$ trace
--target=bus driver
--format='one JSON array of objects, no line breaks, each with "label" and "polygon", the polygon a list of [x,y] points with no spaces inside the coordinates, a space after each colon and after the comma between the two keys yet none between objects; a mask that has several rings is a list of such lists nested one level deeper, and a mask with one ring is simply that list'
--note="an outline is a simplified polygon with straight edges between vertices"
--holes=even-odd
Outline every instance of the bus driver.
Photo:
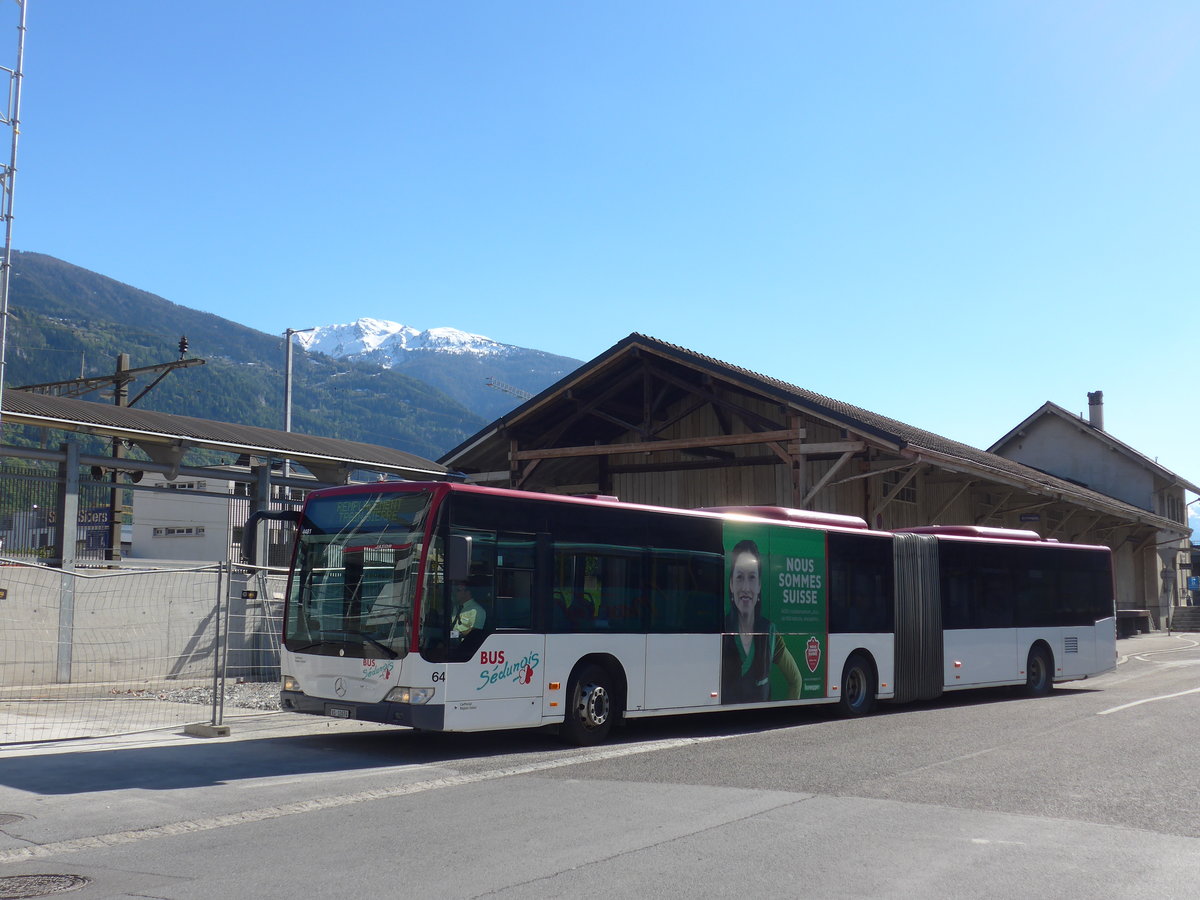
[{"label": "bus driver", "polygon": [[486,613],[483,607],[475,600],[467,583],[460,581],[454,583],[453,599],[454,611],[452,618],[451,633],[451,639],[462,639],[474,631],[483,629],[486,617]]}]

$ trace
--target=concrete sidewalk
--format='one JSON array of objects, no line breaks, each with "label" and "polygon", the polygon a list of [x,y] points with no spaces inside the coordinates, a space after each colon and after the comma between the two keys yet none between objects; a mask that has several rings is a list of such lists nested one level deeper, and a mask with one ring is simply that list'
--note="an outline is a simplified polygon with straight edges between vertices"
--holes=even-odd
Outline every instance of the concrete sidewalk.
[{"label": "concrete sidewalk", "polygon": [[[88,738],[0,746],[0,757],[37,755],[50,753],[87,752],[135,747],[180,745],[253,740],[315,734],[340,734],[362,732],[376,732],[389,727],[367,722],[351,721],[290,713],[225,707],[222,724],[229,730],[225,735],[208,737],[188,732],[189,726],[176,726],[155,730]],[[1164,631],[1138,635],[1117,641],[1118,665],[1124,664],[1130,657],[1140,654],[1167,651],[1200,645],[1200,633],[1169,633]],[[203,725],[210,721],[205,715],[207,707],[195,706],[195,715],[191,725]],[[194,732],[206,730],[191,728]]]},{"label": "concrete sidewalk", "polygon": [[1185,647],[1200,645],[1200,633],[1190,632],[1176,632],[1159,631],[1147,634],[1141,634],[1116,641],[1119,662],[1123,662],[1127,657],[1142,653],[1187,648]]},{"label": "concrete sidewalk", "polygon": [[[7,757],[137,748],[254,740],[312,734],[375,731],[383,727],[373,723],[351,721],[281,712],[250,709],[227,708],[222,721],[228,732],[222,736],[206,737],[195,726],[206,726],[211,720],[204,715],[209,711],[206,707],[194,706],[195,715],[189,723],[164,728],[83,738],[0,745],[0,759]],[[192,729],[201,733],[189,733]]]}]

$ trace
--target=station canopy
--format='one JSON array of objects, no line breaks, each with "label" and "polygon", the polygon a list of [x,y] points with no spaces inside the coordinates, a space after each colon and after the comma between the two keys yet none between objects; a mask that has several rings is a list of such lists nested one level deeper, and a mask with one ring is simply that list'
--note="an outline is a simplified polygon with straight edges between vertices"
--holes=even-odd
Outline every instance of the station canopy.
[{"label": "station canopy", "polygon": [[143,450],[152,461],[177,472],[188,449],[200,448],[271,459],[288,459],[310,471],[319,481],[330,484],[345,483],[353,471],[362,470],[417,480],[440,480],[447,477],[446,466],[400,450],[370,444],[144,410],[114,406],[11,389],[4,390],[2,423],[55,429],[123,440]]}]

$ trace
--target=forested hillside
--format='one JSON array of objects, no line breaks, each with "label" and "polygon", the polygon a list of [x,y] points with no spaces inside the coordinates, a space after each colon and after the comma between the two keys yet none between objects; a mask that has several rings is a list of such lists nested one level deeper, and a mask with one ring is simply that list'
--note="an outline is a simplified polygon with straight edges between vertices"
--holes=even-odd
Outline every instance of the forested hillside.
[{"label": "forested hillside", "polygon": [[[172,372],[136,405],[140,408],[273,428],[283,427],[284,349],[282,336],[265,334],[211,314],[196,311],[46,255],[16,251],[11,279],[6,381],[8,387],[113,373],[118,353],[129,353],[131,368],[178,360],[180,336],[188,336],[188,355],[205,359],[207,364]],[[485,424],[483,419],[443,392],[418,379],[370,364],[306,354],[297,349],[294,355],[292,421],[293,431],[381,444],[434,459]],[[152,379],[145,377],[131,384],[131,397],[137,395]],[[94,393],[82,398],[111,403],[111,398]]]}]

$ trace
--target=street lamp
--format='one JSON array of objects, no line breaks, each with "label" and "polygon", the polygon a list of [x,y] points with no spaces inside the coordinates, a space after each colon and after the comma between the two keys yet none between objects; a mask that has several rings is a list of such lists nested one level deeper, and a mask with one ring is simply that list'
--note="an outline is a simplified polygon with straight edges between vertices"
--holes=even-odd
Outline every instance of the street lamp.
[{"label": "street lamp", "polygon": [[[285,339],[285,368],[284,413],[284,432],[291,432],[292,382],[293,347],[292,337],[296,334],[314,331],[316,326],[304,329],[286,329],[284,333]],[[283,478],[288,479],[290,475],[290,460],[285,456],[283,463]],[[285,486],[288,491],[288,496],[290,499],[290,489]]]}]

